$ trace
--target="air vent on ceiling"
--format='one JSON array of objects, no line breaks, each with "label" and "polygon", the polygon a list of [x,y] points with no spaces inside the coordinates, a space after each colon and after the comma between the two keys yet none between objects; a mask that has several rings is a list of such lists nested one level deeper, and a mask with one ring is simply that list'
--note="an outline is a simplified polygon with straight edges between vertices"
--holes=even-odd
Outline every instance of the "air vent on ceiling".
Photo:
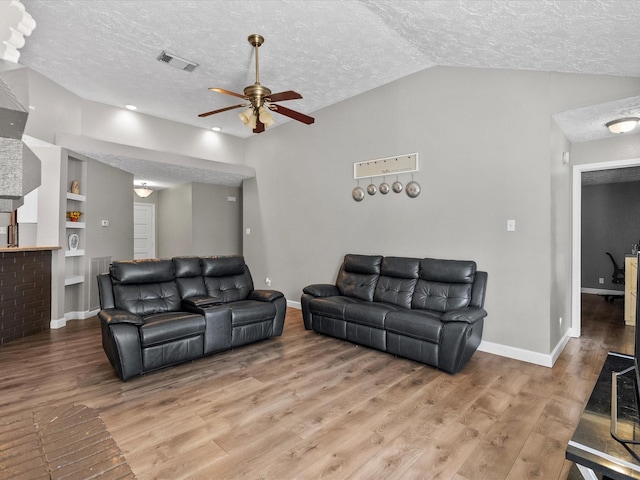
[{"label": "air vent on ceiling", "polygon": [[158,61],[168,64],[178,69],[190,72],[194,71],[198,64],[182,58],[172,54],[165,51],[162,51],[160,55],[157,58]]}]

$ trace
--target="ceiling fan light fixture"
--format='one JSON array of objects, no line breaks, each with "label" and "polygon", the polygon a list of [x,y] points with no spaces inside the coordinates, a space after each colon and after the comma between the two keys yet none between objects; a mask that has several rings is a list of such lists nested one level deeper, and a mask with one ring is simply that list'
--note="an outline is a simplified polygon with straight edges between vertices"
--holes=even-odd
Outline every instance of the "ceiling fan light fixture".
[{"label": "ceiling fan light fixture", "polygon": [[147,183],[145,182],[144,181],[140,187],[136,187],[135,186],[134,191],[140,198],[145,198],[149,196],[153,193],[153,190],[147,188]]},{"label": "ceiling fan light fixture", "polygon": [[640,120],[640,118],[636,117],[628,117],[614,120],[606,123],[606,127],[608,128],[610,132],[618,134],[625,133],[629,132],[635,128]]},{"label": "ceiling fan light fixture", "polygon": [[260,107],[258,111],[259,115],[259,118],[260,122],[264,124],[266,129],[272,126],[276,123],[273,117],[267,108],[263,107]]},{"label": "ceiling fan light fixture", "polygon": [[255,129],[257,121],[257,116],[256,116],[253,108],[249,108],[241,113],[240,112],[239,117],[245,125],[251,129]]}]

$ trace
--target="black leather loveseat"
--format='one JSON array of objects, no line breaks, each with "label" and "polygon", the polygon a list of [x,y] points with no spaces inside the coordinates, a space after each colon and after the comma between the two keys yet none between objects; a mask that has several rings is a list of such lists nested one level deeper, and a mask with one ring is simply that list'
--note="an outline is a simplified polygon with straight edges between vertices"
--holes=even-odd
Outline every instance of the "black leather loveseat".
[{"label": "black leather loveseat", "polygon": [[480,343],[486,312],[483,308],[487,278],[486,272],[477,271],[475,261],[466,261],[407,258],[348,254],[344,258],[335,284],[318,284],[305,287],[301,299],[304,328],[431,365],[454,374],[465,366]]},{"label": "black leather loveseat", "polygon": [[109,273],[98,275],[98,283],[101,309],[98,315],[101,323],[103,348],[109,360],[122,380],[170,365],[176,364],[282,334],[286,310],[286,300],[281,292],[270,290],[254,290],[251,275],[242,256],[222,256],[218,257],[178,257],[174,259],[118,261],[112,263]]}]

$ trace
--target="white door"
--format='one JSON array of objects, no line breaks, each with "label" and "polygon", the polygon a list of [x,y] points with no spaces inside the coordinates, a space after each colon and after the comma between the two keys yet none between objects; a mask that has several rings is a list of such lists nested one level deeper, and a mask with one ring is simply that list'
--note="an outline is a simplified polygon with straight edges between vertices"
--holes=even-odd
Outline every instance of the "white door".
[{"label": "white door", "polygon": [[134,259],[155,258],[156,254],[155,247],[155,205],[144,203],[134,203]]}]

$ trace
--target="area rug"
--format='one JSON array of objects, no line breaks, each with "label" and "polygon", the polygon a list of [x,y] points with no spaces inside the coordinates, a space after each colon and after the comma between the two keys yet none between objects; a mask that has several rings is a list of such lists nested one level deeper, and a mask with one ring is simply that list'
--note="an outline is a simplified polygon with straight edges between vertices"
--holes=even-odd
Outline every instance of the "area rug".
[{"label": "area rug", "polygon": [[123,455],[96,411],[84,405],[66,405],[51,407],[0,419],[0,478],[31,479],[49,479],[82,480],[98,478],[103,479],[124,479],[129,480],[135,478]]}]

